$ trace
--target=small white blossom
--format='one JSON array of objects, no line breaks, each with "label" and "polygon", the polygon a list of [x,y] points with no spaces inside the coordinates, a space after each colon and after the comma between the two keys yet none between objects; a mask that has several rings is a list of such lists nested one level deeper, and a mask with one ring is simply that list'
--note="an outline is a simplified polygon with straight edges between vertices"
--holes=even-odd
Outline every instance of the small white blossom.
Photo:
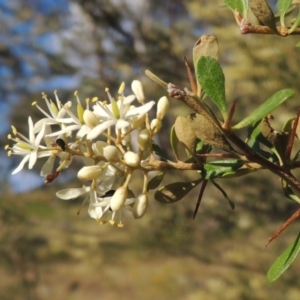
[{"label": "small white blossom", "polygon": [[34,129],[33,123],[31,117],[28,118],[29,134],[29,138],[27,138],[23,135],[16,131],[16,130],[13,126],[13,133],[24,139],[14,138],[11,137],[9,138],[17,143],[10,149],[12,154],[24,156],[18,167],[11,174],[15,174],[22,170],[25,164],[28,162],[28,169],[32,169],[38,158],[50,156],[52,154],[52,150],[48,150],[47,147],[40,145],[41,140],[44,136],[46,125],[43,125],[40,131],[36,136],[34,133]]},{"label": "small white blossom", "polygon": [[117,101],[111,96],[108,90],[107,91],[110,102],[110,104],[99,102],[95,105],[93,107],[95,115],[99,117],[101,123],[92,129],[87,135],[87,139],[94,139],[111,126],[115,126],[117,130],[130,126],[131,120],[134,117],[140,116],[145,114],[152,108],[155,103],[153,100],[145,104],[138,107],[131,106],[131,103],[135,100],[135,96],[131,95],[126,97],[121,96],[119,100]]}]

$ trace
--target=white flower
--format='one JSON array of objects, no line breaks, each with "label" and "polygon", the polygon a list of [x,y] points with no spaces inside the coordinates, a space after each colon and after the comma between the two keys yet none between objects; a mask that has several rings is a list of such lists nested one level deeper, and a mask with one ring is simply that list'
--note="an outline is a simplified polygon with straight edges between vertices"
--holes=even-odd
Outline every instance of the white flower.
[{"label": "white flower", "polygon": [[52,154],[52,150],[47,149],[47,147],[39,145],[41,141],[44,136],[46,125],[44,124],[41,129],[39,133],[35,137],[33,123],[31,117],[28,118],[29,132],[29,138],[27,138],[23,135],[18,132],[13,126],[12,128],[14,134],[20,136],[23,140],[18,139],[20,138],[13,138],[10,136],[8,137],[17,143],[10,149],[12,154],[24,156],[23,160],[21,161],[19,165],[11,174],[15,174],[22,170],[25,164],[28,162],[28,169],[32,169],[38,158],[49,156]]},{"label": "white flower", "polygon": [[[56,104],[51,101],[53,100],[48,100],[46,94],[42,93],[42,98],[45,100],[49,113],[44,110],[35,102],[31,104],[34,105],[47,117],[38,121],[34,126],[34,133],[36,133],[40,131],[44,124],[51,125],[57,124],[59,125],[62,123],[58,120],[60,120],[64,117],[66,113],[66,109],[65,108],[61,103],[57,95],[56,90],[55,92]],[[71,102],[70,101],[66,104],[71,107]]]},{"label": "white flower", "polygon": [[136,199],[134,198],[127,198],[124,202],[121,208],[114,212],[111,208],[111,201],[113,197],[114,192],[115,191],[111,190],[101,197],[96,199],[94,197],[94,202],[90,201],[90,204],[88,212],[90,216],[90,217],[95,219],[102,224],[104,224],[108,222],[112,225],[116,225],[118,227],[123,227],[123,224],[121,219],[122,215],[122,210],[125,209],[132,210],[132,206],[133,206]]},{"label": "white flower", "polygon": [[[117,174],[117,170],[112,166],[108,165],[104,168],[104,162],[102,162],[97,165],[97,168],[103,167],[103,171],[99,175],[96,181],[93,186],[97,187],[92,189],[89,185],[81,188],[72,188],[60,190],[56,194],[57,197],[63,200],[72,200],[84,194],[89,193],[84,201],[85,202],[90,199],[92,190],[96,192],[98,196],[105,194],[109,190],[114,189],[114,186],[118,186],[122,184],[124,180],[122,174]],[[95,167],[94,165],[90,167]]]},{"label": "white flower", "polygon": [[156,102],[152,101],[138,107],[131,106],[131,104],[135,99],[135,95],[130,95],[126,97],[120,96],[120,100],[116,101],[111,96],[108,90],[107,91],[110,102],[110,104],[108,104],[101,102],[93,106],[94,111],[95,115],[99,116],[101,123],[92,129],[87,135],[87,139],[94,139],[111,126],[115,126],[117,130],[130,126],[131,119],[134,117],[143,115],[147,113],[151,109]]},{"label": "white flower", "polygon": [[[54,136],[58,136],[64,134],[68,134],[69,136],[71,132],[76,130],[83,131],[84,131],[83,136],[86,130],[87,130],[86,125],[83,126],[85,126],[82,130],[83,125],[80,120],[80,119],[75,116],[72,112],[70,108],[71,106],[71,102],[68,102],[68,103],[64,105],[64,109],[66,112],[70,117],[71,118],[57,118],[56,121],[57,123],[61,124],[61,130],[54,132],[48,135],[49,137]],[[64,125],[66,124],[71,124],[69,125]]]}]

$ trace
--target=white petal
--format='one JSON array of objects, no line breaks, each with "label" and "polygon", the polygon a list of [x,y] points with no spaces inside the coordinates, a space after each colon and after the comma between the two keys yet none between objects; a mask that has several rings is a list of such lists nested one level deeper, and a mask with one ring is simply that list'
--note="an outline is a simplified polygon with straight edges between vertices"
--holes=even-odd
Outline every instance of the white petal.
[{"label": "white petal", "polygon": [[32,117],[28,117],[29,133],[29,139],[32,144],[34,143],[35,139],[35,137],[33,129],[33,122],[31,118]]},{"label": "white petal", "polygon": [[126,127],[130,125],[130,124],[129,122],[122,119],[118,119],[116,123],[116,129],[121,129]]},{"label": "white petal", "polygon": [[54,132],[50,134],[47,135],[48,137],[57,136],[61,134],[67,133],[78,129],[82,126],[76,125],[70,125],[72,126],[68,126],[63,129],[56,132]]},{"label": "white petal", "polygon": [[22,170],[24,166],[29,159],[30,155],[26,155],[22,160],[19,165],[12,173],[13,176],[15,174]]},{"label": "white petal", "polygon": [[61,190],[56,193],[56,196],[61,199],[64,200],[71,200],[76,198],[88,192],[90,188],[91,187],[84,187],[80,188],[73,188]]},{"label": "white petal", "polygon": [[117,122],[114,120],[108,120],[97,126],[90,131],[87,136],[87,139],[93,139],[100,135],[103,132],[108,128],[115,124]]},{"label": "white petal", "polygon": [[86,135],[90,132],[91,129],[86,125],[84,124],[77,133],[76,136],[80,138],[84,137]]},{"label": "white petal", "polygon": [[151,101],[139,107],[133,108],[129,110],[126,114],[126,118],[138,115],[142,115],[146,113],[152,108],[155,103],[154,101]]},{"label": "white petal", "polygon": [[35,134],[39,132],[42,128],[44,124],[53,125],[57,124],[59,122],[57,122],[53,119],[47,118],[46,118],[39,120],[35,125],[34,124],[33,131]]},{"label": "white petal", "polygon": [[132,103],[136,98],[136,96],[134,95],[130,95],[126,97],[125,97],[123,101],[125,106],[126,105],[127,105]]},{"label": "white petal", "polygon": [[37,148],[38,148],[43,137],[44,137],[46,125],[44,124],[41,130],[36,137],[34,142],[34,146]]},{"label": "white petal", "polygon": [[32,169],[37,160],[37,151],[32,151],[29,158],[28,168],[31,169]]},{"label": "white petal", "polygon": [[41,170],[40,175],[44,177],[45,176],[51,173],[52,172],[55,159],[55,156],[50,156],[52,157],[49,157],[47,161],[44,164]]}]

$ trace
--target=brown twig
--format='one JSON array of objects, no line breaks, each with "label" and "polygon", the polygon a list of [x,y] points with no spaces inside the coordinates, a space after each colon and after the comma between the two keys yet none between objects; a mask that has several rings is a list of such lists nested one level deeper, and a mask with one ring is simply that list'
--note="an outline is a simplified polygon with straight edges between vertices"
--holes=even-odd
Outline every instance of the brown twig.
[{"label": "brown twig", "polygon": [[277,32],[273,31],[270,27],[261,25],[253,25],[246,19],[244,19],[242,15],[237,11],[236,10],[234,14],[237,23],[239,27],[242,34],[274,34],[278,35],[282,37],[285,37],[289,35],[300,35],[300,28],[296,28],[293,32],[289,33],[289,27],[277,27]]}]

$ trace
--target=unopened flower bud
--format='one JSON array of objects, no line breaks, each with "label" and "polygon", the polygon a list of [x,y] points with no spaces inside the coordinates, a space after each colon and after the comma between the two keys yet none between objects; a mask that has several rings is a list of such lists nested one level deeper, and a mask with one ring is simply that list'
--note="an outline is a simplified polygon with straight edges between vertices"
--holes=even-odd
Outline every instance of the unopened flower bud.
[{"label": "unopened flower bud", "polygon": [[109,162],[119,162],[122,157],[122,153],[120,151],[117,147],[112,145],[109,145],[103,148],[103,155],[105,159]]},{"label": "unopened flower bud", "polygon": [[141,82],[137,80],[134,80],[132,83],[131,87],[138,101],[138,102],[143,103],[145,103],[145,98],[143,86]]},{"label": "unopened flower bud", "polygon": [[144,194],[142,194],[138,196],[134,204],[132,212],[135,219],[138,219],[143,217],[146,211],[148,204],[148,197]]},{"label": "unopened flower bud", "polygon": [[125,162],[128,166],[135,167],[139,166],[140,162],[140,158],[139,155],[131,151],[127,151],[124,155],[123,159],[124,159]]},{"label": "unopened flower bud", "polygon": [[154,119],[151,121],[151,125],[150,126],[153,133],[154,134],[155,134],[159,132],[162,126],[162,121],[158,119]]},{"label": "unopened flower bud", "polygon": [[98,155],[103,156],[103,148],[109,145],[106,142],[102,141],[98,141],[92,144],[92,149],[95,155]]},{"label": "unopened flower bud", "polygon": [[149,145],[150,139],[150,133],[148,129],[144,129],[139,133],[138,140],[138,147],[140,151],[143,151],[147,149]]},{"label": "unopened flower bud", "polygon": [[130,132],[130,128],[129,126],[127,127],[121,128],[121,132],[123,136],[124,134],[124,136],[121,141],[122,145],[129,147],[131,144],[131,135],[130,133],[126,134],[129,130]]},{"label": "unopened flower bud", "polygon": [[102,168],[100,166],[96,165],[92,166],[86,166],[80,169],[77,175],[79,179],[83,181],[87,181],[96,179],[100,176],[102,172]]},{"label": "unopened flower bud", "polygon": [[126,187],[120,186],[115,192],[111,199],[110,206],[110,207],[112,211],[116,211],[123,207],[124,204],[127,198],[128,192]]},{"label": "unopened flower bud", "polygon": [[134,129],[135,129],[142,126],[145,122],[146,116],[146,114],[145,114],[138,116],[134,116],[131,120],[131,128]]},{"label": "unopened flower bud", "polygon": [[157,119],[162,120],[165,116],[167,112],[169,109],[169,101],[167,97],[165,96],[164,96],[160,98],[157,104],[157,115],[156,113]]},{"label": "unopened flower bud", "polygon": [[87,110],[85,110],[83,114],[83,118],[84,122],[88,127],[92,129],[93,128],[99,124],[99,121],[95,114],[91,111]]}]

